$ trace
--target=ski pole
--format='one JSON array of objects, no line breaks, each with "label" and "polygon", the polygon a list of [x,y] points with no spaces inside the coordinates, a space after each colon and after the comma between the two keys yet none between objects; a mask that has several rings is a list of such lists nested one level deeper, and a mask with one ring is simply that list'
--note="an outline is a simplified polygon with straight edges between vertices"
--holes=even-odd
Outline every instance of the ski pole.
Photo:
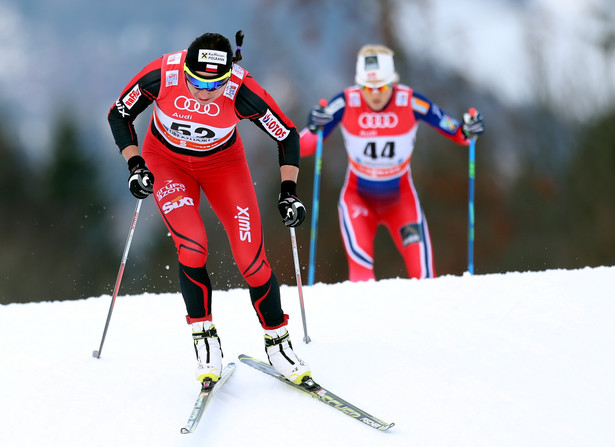
[{"label": "ski pole", "polygon": [[[308,278],[308,285],[310,286],[314,284],[316,249],[318,217],[319,213],[319,201],[320,181],[322,162],[323,131],[321,126],[317,131],[317,145],[315,159],[315,169],[313,191],[312,218],[311,221],[310,248]],[[326,107],[327,103],[325,99],[321,99],[319,104],[322,108]]]},{"label": "ski pole", "polygon": [[296,277],[297,281],[297,285],[299,296],[304,332],[304,336],[303,340],[307,345],[311,340],[307,332],[306,318],[304,305],[302,289],[300,268],[298,254],[296,235],[294,227],[290,227],[291,242],[293,253]]},{"label": "ski pole", "polygon": [[468,222],[468,271],[470,274],[474,274],[474,243],[475,231],[474,227],[475,223],[474,204],[475,182],[475,148],[476,138],[474,137],[470,139],[469,152],[469,179]]},{"label": "ski pole", "polygon": [[123,254],[119,270],[113,292],[113,294],[104,329],[99,349],[93,351],[93,357],[100,358],[101,353],[106,336],[112,313],[119,289],[126,263],[130,247],[134,233],[142,202],[142,199],[138,199],[135,209],[130,229],[128,235]]}]

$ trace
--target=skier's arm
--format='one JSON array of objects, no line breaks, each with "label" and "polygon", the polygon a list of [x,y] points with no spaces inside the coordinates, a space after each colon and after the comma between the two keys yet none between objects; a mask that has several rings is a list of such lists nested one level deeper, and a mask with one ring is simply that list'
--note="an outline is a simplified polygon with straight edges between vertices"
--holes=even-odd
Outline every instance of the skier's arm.
[{"label": "skier's arm", "polygon": [[441,134],[455,142],[462,145],[468,145],[469,141],[463,132],[462,125],[424,95],[414,92],[411,102],[415,118],[425,122]]},{"label": "skier's arm", "polygon": [[[330,134],[338,124],[342,120],[345,108],[345,99],[343,91],[332,98],[324,109],[318,111],[318,115],[323,119],[317,123],[315,119],[313,111],[322,107],[316,105],[310,112],[308,119],[308,126],[301,130],[300,135],[301,157],[311,156],[316,152],[317,138],[315,131],[320,126],[323,132],[323,141],[327,139]],[[323,121],[326,121],[323,125]]]},{"label": "skier's arm", "polygon": [[300,155],[299,140],[299,135],[292,121],[285,116],[273,99],[251,76],[247,75],[237,94],[236,111],[238,117],[249,119],[265,132],[278,143],[278,155],[280,167],[281,182],[280,193],[278,197],[278,209],[285,225],[289,227],[299,226],[304,220],[306,215],[305,207],[296,194],[296,185],[298,176]]},{"label": "skier's arm", "polygon": [[108,115],[108,121],[116,144],[121,151],[130,146],[138,146],[138,138],[133,123],[136,117],[148,107],[157,97],[160,89],[161,63],[162,59],[159,59],[149,64],[129,82],[115,103],[110,109]]},{"label": "skier's arm", "polygon": [[278,150],[278,160],[280,166],[289,165],[299,167],[300,152],[299,145],[299,135],[292,121],[284,114],[271,96],[248,74],[238,91],[235,105],[237,117],[250,120],[277,142]]}]

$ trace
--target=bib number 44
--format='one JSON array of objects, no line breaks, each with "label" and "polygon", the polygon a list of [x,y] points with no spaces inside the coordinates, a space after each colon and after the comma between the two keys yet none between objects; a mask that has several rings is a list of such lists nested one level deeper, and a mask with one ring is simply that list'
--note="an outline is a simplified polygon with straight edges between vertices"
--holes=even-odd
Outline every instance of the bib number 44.
[{"label": "bib number 44", "polygon": [[367,143],[362,154],[373,159],[384,158],[393,158],[395,155],[395,142],[391,141],[385,142],[382,148],[378,148],[376,142],[372,141]]}]

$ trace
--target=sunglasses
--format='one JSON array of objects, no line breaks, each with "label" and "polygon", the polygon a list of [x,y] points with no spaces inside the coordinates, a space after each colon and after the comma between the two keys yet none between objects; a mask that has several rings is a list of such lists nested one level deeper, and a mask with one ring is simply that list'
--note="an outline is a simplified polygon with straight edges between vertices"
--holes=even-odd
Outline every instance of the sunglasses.
[{"label": "sunglasses", "polygon": [[231,69],[220,77],[211,79],[212,78],[202,78],[198,76],[191,72],[187,66],[184,66],[184,70],[186,79],[191,83],[193,87],[199,90],[215,91],[226,84],[231,75],[232,69]]},{"label": "sunglasses", "polygon": [[364,92],[369,93],[375,93],[377,92],[382,94],[383,93],[387,91],[392,85],[393,84],[389,83],[378,87],[372,87],[365,85],[360,85],[360,87]]}]

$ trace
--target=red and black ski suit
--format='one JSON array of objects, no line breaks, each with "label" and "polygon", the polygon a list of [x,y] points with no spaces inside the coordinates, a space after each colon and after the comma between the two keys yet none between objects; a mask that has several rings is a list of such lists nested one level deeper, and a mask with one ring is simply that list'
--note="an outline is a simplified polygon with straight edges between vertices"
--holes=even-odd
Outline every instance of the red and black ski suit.
[{"label": "red and black ski suit", "polygon": [[134,119],[152,103],[154,108],[149,128],[142,145],[142,155],[155,178],[153,195],[162,218],[174,240],[178,252],[180,286],[187,310],[188,323],[211,320],[211,285],[206,266],[208,256],[206,231],[199,209],[201,190],[224,227],[229,239],[235,263],[248,284],[253,305],[262,326],[267,329],[283,326],[289,317],[282,312],[278,283],[272,272],[265,251],[260,213],[242,142],[237,130],[237,122],[248,118],[277,142],[279,165],[299,166],[299,135],[293,123],[284,115],[270,95],[240,66],[234,65],[223,94],[210,104],[204,105],[196,101],[186,86],[183,69],[186,50],[165,55],[149,64],[131,80],[109,112],[108,118],[115,141],[121,151],[129,145],[139,145],[133,124]]}]

